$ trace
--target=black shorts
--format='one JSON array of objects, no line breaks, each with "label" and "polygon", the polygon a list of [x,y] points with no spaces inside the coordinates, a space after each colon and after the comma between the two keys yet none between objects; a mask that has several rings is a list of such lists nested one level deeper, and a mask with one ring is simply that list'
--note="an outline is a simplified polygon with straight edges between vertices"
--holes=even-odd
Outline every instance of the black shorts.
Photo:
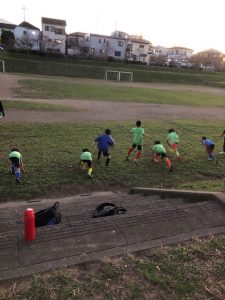
[{"label": "black shorts", "polygon": [[142,145],[133,144],[133,146],[131,147],[136,148],[136,146],[138,150],[142,150]]},{"label": "black shorts", "polygon": [[103,154],[103,156],[108,157],[110,156],[110,152],[106,152],[102,151],[99,150],[99,152]]},{"label": "black shorts", "polygon": [[92,161],[90,160],[82,160],[82,162],[87,163],[88,167],[91,168],[92,166]]},{"label": "black shorts", "polygon": [[162,159],[167,157],[166,153],[157,153],[156,151],[156,155],[160,156]]},{"label": "black shorts", "polygon": [[11,157],[10,160],[11,161],[13,166],[17,168],[21,167],[20,166],[20,162],[19,158],[15,157]]}]

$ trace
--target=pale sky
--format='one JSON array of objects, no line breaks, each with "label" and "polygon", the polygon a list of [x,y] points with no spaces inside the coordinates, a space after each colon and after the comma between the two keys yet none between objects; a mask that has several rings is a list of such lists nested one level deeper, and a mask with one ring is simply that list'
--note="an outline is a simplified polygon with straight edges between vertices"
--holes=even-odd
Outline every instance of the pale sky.
[{"label": "pale sky", "polygon": [[110,0],[61,0],[63,1],[51,0],[0,0],[0,18],[4,19],[13,23],[18,24],[23,21],[23,12],[22,7],[26,6],[26,21],[41,29],[41,17],[45,17],[63,19],[67,21],[66,33],[71,33],[76,31],[109,35],[116,29],[131,34],[141,35],[155,46],[159,45],[168,47],[179,46],[190,48],[196,52],[213,48],[225,53],[225,0],[138,0]]}]

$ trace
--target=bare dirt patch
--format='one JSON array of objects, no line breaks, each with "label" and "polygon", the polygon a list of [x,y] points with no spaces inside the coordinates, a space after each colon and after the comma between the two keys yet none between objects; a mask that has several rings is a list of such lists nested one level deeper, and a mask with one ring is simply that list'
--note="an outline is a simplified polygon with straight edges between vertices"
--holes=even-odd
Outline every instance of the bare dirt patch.
[{"label": "bare dirt patch", "polygon": [[[64,112],[33,111],[10,109],[12,110],[6,112],[6,117],[3,122],[42,122],[46,123],[53,122],[66,122],[95,121],[115,121],[139,119],[193,119],[210,120],[208,119],[224,120],[225,116],[225,108],[215,107],[196,107],[181,105],[149,104],[139,103],[123,103],[115,102],[93,101],[82,100],[76,99],[72,100],[60,99],[55,100],[53,99],[27,99],[26,101],[42,102],[43,103],[62,104],[72,108],[76,108],[76,111]],[[163,90],[204,92],[205,93],[220,95],[225,95],[225,90],[216,88],[196,86],[192,86],[168,84],[160,84],[132,83],[132,86],[138,87],[163,89]],[[22,78],[28,78],[27,76],[23,76],[7,74],[0,74],[0,99],[5,100],[21,100],[14,97],[12,90],[18,84],[18,80]],[[103,81],[97,80],[76,79],[82,82],[94,82],[101,85]],[[104,84],[130,86],[130,83],[126,83],[104,82]],[[37,76],[39,79],[41,76]]]}]

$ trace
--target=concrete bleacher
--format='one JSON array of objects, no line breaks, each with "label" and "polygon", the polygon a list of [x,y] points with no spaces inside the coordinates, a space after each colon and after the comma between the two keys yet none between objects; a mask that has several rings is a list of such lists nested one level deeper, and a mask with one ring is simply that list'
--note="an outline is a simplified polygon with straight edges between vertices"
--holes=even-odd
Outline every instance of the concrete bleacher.
[{"label": "concrete bleacher", "polygon": [[[85,195],[80,195],[63,199],[59,199],[62,216],[62,223],[58,225],[36,228],[36,239],[30,242],[24,241],[23,232],[23,213],[26,207],[32,207],[37,211],[53,204],[57,200],[43,200],[35,202],[11,203],[0,204],[0,280],[28,275],[39,272],[86,262],[106,257],[124,254],[130,251],[137,251],[183,241],[196,237],[201,237],[210,234],[225,233],[225,207],[222,201],[217,200],[217,196],[209,193],[186,196],[182,193],[175,195],[169,194],[162,197],[162,193],[147,192],[143,189],[133,189],[133,194],[121,192],[102,192]],[[127,209],[127,214],[94,219],[91,214],[99,203],[112,202]]]}]

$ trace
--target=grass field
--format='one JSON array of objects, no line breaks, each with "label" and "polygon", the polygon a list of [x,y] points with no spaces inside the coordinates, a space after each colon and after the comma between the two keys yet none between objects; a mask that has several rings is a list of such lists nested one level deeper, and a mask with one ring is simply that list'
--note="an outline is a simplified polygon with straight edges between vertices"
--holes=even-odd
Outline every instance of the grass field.
[{"label": "grass field", "polygon": [[173,247],[167,247],[156,250],[149,250],[136,254],[110,259],[104,262],[89,263],[89,264],[77,266],[73,268],[59,270],[18,280],[0,283],[0,299],[11,300],[28,299],[43,300],[49,300],[53,299],[57,300],[76,299],[90,300],[95,299],[116,300],[120,299],[147,300],[151,299],[158,300],[180,300],[184,299],[195,300],[211,299],[220,300],[224,299],[225,289],[225,241],[224,237],[211,238],[202,240],[197,240]]},{"label": "grass field", "polygon": [[29,80],[23,79],[19,81],[19,87],[14,89],[15,96],[25,98],[74,99],[100,100],[107,101],[114,101],[142,103],[172,104],[179,105],[206,106],[216,106],[225,107],[225,96],[206,94],[208,93],[163,90],[139,87],[106,85],[93,83],[83,83],[76,81],[66,81],[65,79],[53,80],[52,79],[46,80],[37,79]]},{"label": "grass field", "polygon": [[56,76],[63,76],[83,78],[103,79],[105,70],[109,69],[113,70],[130,71],[134,72],[134,81],[139,82],[151,82],[193,84],[215,86],[225,88],[225,78],[224,73],[206,73],[195,70],[184,70],[173,68],[157,68],[146,66],[134,65],[130,65],[122,63],[99,61],[81,60],[61,58],[46,58],[35,55],[30,55],[6,52],[2,52],[0,55],[0,60],[4,60],[6,65],[6,72],[17,73],[34,74]]},{"label": "grass field", "polygon": [[[224,123],[195,122],[177,121],[172,123],[160,121],[148,122],[142,124],[151,137],[145,139],[143,158],[137,166],[133,161],[126,162],[125,157],[132,140],[130,130],[134,124],[125,122],[115,123],[43,124],[3,124],[0,128],[2,142],[0,157],[1,162],[0,187],[1,201],[27,199],[41,197],[51,197],[64,196],[86,191],[113,188],[126,188],[133,186],[178,188],[214,191],[225,190],[224,177],[224,158],[220,156],[217,167],[213,161],[208,161],[200,140],[201,136],[206,135],[216,141],[216,152],[221,151],[223,142],[219,135],[224,128]],[[167,130],[171,127],[177,128],[180,134],[181,142],[180,152],[184,155],[184,160],[181,164],[172,157],[174,168],[173,173],[168,173],[164,164],[155,164],[150,159],[151,148],[155,139],[159,139],[165,144]],[[99,165],[96,160],[97,151],[93,143],[94,138],[103,132],[106,127],[111,128],[116,145],[112,151],[112,160],[109,169],[105,168],[103,160]],[[26,171],[23,176],[21,185],[17,185],[13,176],[8,175],[7,155],[14,144],[19,147],[23,155]],[[94,162],[93,180],[89,180],[83,172],[76,169],[82,147],[88,147],[93,152]]]}]

